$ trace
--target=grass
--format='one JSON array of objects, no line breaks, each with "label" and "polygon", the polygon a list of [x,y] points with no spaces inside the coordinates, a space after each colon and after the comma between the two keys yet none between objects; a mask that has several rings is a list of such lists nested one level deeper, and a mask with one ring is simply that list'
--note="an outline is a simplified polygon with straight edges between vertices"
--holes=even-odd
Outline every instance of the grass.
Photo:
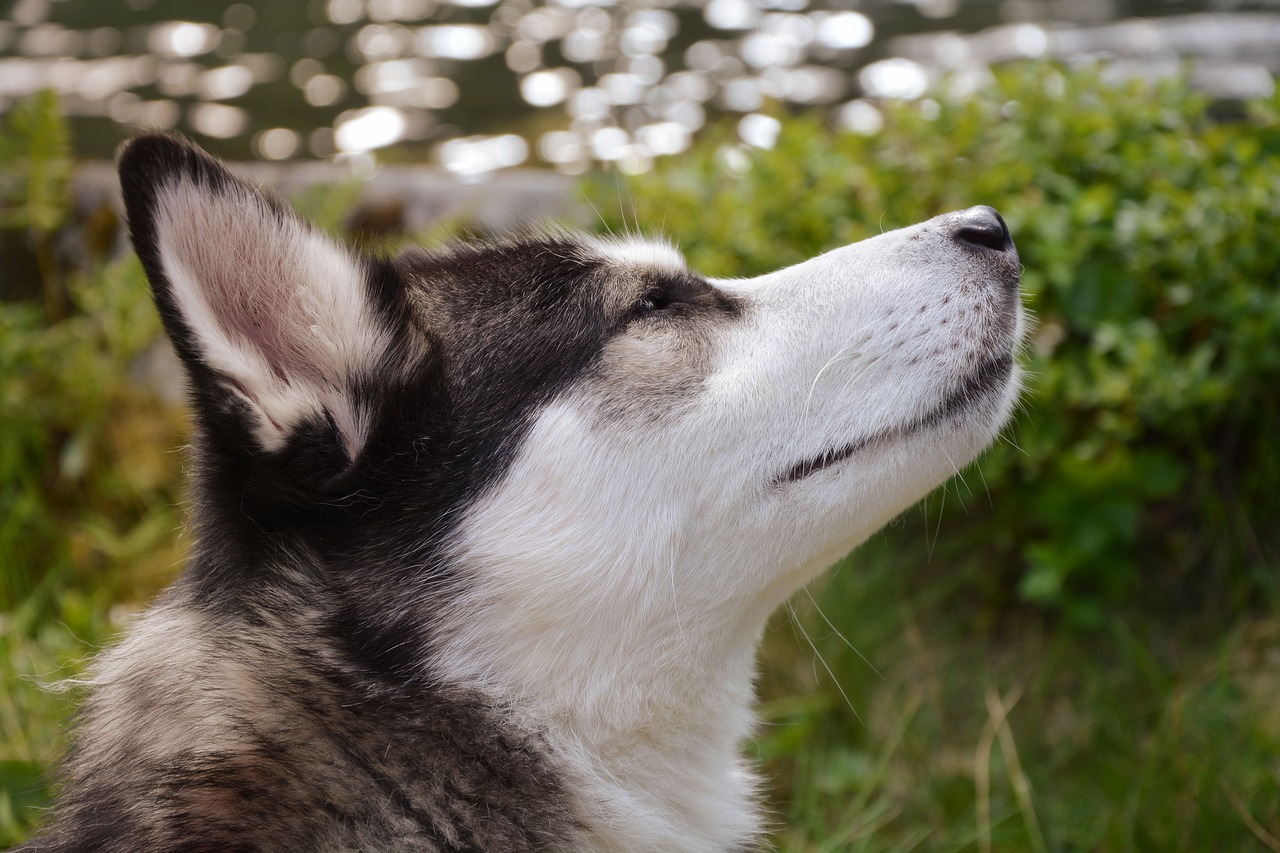
[{"label": "grass", "polygon": [[963,607],[965,579],[946,579],[946,566],[929,560],[923,513],[908,513],[903,522],[839,565],[813,597],[801,593],[793,614],[780,614],[765,643],[765,726],[755,748],[773,780],[773,804],[783,824],[771,837],[776,849],[786,851],[1137,851],[1280,850],[1280,623],[1274,606],[1237,619],[1226,629],[1187,621],[1175,624],[1136,614],[1112,614],[1103,631],[1087,635],[1068,630],[1035,612],[1013,614],[994,632],[975,626]]},{"label": "grass", "polygon": [[[67,683],[84,673],[90,657],[120,634],[135,614],[170,580],[181,560],[182,543],[177,536],[177,511],[172,505],[140,506],[134,493],[113,505],[102,505],[95,511],[73,504],[52,521],[63,524],[64,540],[22,553],[43,573],[38,583],[0,613],[0,788],[0,849],[19,842],[35,827],[50,799],[50,773],[65,744],[65,731],[80,692]],[[103,466],[129,466],[136,478],[151,469],[177,492],[178,456],[174,453],[185,422],[180,413],[145,394],[135,394],[130,401],[120,400],[120,417],[109,432],[110,440],[95,448],[106,455]],[[22,531],[7,538],[6,556],[13,556]],[[104,484],[95,481],[86,491],[101,498]],[[3,496],[12,507],[14,494]],[[14,572],[7,561],[2,570]]]}]

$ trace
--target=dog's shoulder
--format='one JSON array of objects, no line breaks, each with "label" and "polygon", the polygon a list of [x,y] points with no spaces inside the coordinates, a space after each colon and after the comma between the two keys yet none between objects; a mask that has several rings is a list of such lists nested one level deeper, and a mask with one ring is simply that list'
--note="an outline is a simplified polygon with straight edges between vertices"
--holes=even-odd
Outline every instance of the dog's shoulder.
[{"label": "dog's shoulder", "polygon": [[579,829],[564,782],[540,736],[475,695],[423,679],[414,690],[391,689],[315,632],[316,612],[294,619],[261,610],[248,617],[199,607],[182,595],[172,595],[142,618],[122,644],[103,656],[94,675],[95,689],[82,709],[64,783],[67,794],[47,832],[22,850],[43,851],[489,850],[520,851],[573,849]]}]

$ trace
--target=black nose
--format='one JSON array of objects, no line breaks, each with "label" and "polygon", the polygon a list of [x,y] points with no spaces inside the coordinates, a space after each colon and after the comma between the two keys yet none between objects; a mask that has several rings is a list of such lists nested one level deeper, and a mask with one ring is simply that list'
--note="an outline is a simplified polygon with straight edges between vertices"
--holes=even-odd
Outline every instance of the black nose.
[{"label": "black nose", "polygon": [[994,208],[987,206],[976,206],[956,214],[953,228],[955,237],[962,241],[999,251],[1005,251],[1013,247],[1013,242],[1009,231],[1002,217]]}]

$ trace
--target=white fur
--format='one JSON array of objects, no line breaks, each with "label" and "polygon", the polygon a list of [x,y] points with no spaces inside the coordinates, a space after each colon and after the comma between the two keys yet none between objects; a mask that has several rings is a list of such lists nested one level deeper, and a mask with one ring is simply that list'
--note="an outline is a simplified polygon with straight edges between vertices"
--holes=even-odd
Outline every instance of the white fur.
[{"label": "white fur", "polygon": [[[721,850],[756,826],[752,778],[737,753],[750,730],[754,650],[767,617],[788,595],[967,462],[991,440],[1012,408],[1017,382],[965,413],[960,422],[904,433],[904,428],[930,412],[992,354],[991,331],[1000,321],[994,282],[974,288],[979,262],[941,230],[916,225],[757,279],[715,283],[744,302],[744,317],[715,328],[710,369],[695,391],[665,412],[659,429],[648,415],[620,416],[607,402],[624,396],[638,365],[604,363],[600,377],[553,402],[541,413],[510,470],[469,512],[454,543],[457,563],[469,576],[469,593],[445,630],[447,641],[439,659],[446,676],[483,689],[545,731],[575,777],[596,850]],[[881,435],[855,456],[796,482],[777,482],[779,474],[827,449]],[[673,266],[672,250],[667,246],[614,245],[607,254],[614,263]],[[686,370],[687,348],[659,337],[646,348],[647,372]],[[1021,333],[1021,320],[997,344],[1008,353]]]},{"label": "white fur", "polygon": [[203,360],[230,380],[226,385],[248,404],[255,417],[255,436],[267,450],[280,450],[291,430],[304,420],[329,414],[337,425],[349,456],[355,457],[367,437],[368,417],[345,392],[352,377],[373,372],[390,341],[388,332],[379,325],[364,297],[363,273],[346,251],[293,217],[282,218],[256,197],[232,192],[211,194],[184,178],[164,186],[158,194],[156,227],[162,264],[176,303],[189,327],[199,340]]},{"label": "white fur", "polygon": [[635,268],[663,273],[678,274],[687,272],[687,265],[681,253],[669,242],[659,239],[641,239],[619,236],[597,236],[589,239],[589,246],[603,258],[621,268]]}]

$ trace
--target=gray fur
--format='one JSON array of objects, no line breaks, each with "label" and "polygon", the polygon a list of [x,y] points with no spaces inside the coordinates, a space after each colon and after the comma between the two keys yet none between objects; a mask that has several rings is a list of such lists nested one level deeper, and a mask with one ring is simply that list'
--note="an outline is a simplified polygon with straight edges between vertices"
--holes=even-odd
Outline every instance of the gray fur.
[{"label": "gray fur", "polygon": [[64,784],[69,794],[49,832],[22,849],[26,851],[289,851],[545,851],[571,849],[578,830],[559,777],[536,732],[522,731],[475,697],[438,687],[392,688],[342,663],[343,656],[316,627],[325,624],[326,591],[313,585],[304,599],[276,594],[254,612],[234,616],[201,609],[181,585],[171,591],[97,667],[98,687],[84,706]]}]

